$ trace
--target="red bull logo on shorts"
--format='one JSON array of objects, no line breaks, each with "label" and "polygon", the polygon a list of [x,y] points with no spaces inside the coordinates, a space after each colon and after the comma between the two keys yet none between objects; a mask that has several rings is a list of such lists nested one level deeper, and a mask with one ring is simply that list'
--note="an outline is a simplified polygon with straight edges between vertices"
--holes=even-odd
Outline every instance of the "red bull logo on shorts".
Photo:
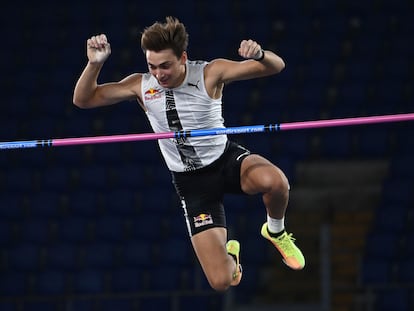
[{"label": "red bull logo on shorts", "polygon": [[197,216],[193,217],[194,223],[194,225],[196,228],[210,224],[213,224],[213,220],[211,215],[209,214],[200,214]]}]

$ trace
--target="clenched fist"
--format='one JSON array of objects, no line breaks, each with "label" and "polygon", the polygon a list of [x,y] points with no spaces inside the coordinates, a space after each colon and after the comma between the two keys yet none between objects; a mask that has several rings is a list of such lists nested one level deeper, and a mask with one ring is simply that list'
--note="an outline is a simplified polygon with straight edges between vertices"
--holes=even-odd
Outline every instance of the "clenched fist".
[{"label": "clenched fist", "polygon": [[99,35],[93,36],[87,40],[87,56],[90,63],[104,63],[111,53],[111,48],[109,43],[105,34],[101,34]]}]

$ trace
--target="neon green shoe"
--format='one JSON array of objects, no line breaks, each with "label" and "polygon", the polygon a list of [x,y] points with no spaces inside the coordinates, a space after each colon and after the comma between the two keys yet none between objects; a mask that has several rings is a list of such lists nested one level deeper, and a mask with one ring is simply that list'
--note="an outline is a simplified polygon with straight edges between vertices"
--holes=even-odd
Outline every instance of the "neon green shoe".
[{"label": "neon green shoe", "polygon": [[276,248],[279,251],[283,258],[283,262],[292,269],[296,270],[300,270],[304,268],[305,264],[305,260],[303,255],[299,248],[294,244],[295,238],[293,238],[292,233],[287,233],[285,230],[279,237],[271,237],[268,232],[267,223],[264,223],[261,230],[261,235],[265,238],[269,240]]},{"label": "neon green shoe", "polygon": [[240,243],[236,240],[229,240],[226,244],[226,248],[228,253],[234,257],[236,262],[236,269],[234,273],[233,274],[233,279],[230,285],[232,286],[236,286],[240,283],[242,276],[242,267],[240,263]]}]

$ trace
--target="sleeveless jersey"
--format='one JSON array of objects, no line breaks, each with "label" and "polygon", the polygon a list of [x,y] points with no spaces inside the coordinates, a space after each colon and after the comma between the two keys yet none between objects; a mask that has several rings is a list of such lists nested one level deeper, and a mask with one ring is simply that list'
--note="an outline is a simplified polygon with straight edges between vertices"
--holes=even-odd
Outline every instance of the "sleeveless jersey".
[{"label": "sleeveless jersey", "polygon": [[[185,78],[181,85],[172,89],[167,89],[160,86],[154,76],[149,73],[143,74],[141,87],[143,102],[149,121],[154,132],[164,132],[201,129],[224,128],[224,121],[222,115],[222,99],[213,99],[207,94],[204,81],[204,67],[209,63],[202,61],[187,61]],[[224,151],[227,140],[227,135],[215,135],[213,136],[191,137],[176,139],[160,139],[158,142],[161,152],[168,167],[171,171],[178,172],[192,171],[210,164],[221,156]]]}]

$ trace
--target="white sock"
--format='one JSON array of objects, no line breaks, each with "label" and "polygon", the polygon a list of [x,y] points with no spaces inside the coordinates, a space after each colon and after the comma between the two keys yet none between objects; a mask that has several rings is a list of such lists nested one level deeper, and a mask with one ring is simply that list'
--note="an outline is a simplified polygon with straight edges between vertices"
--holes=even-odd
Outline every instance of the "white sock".
[{"label": "white sock", "polygon": [[285,228],[285,224],[284,222],[285,218],[279,219],[271,218],[268,214],[267,217],[267,224],[268,230],[272,233],[278,233],[284,230]]}]

